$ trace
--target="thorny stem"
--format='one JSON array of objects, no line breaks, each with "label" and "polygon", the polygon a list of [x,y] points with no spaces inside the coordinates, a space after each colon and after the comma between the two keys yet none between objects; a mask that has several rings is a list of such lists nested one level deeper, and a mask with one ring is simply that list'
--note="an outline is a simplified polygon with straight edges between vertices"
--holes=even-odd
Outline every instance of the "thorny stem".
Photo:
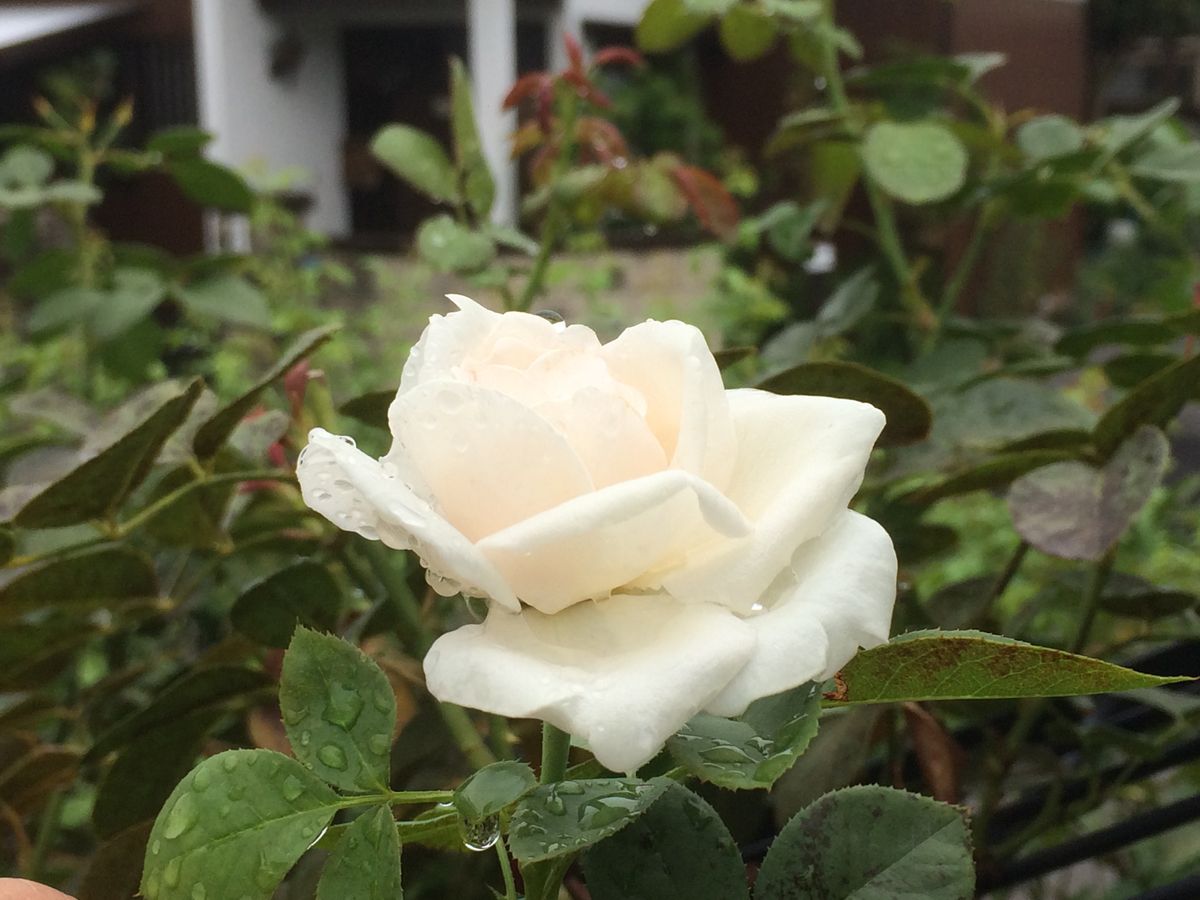
[{"label": "thorny stem", "polygon": [[989,612],[1005,593],[1020,569],[1030,549],[1030,543],[1021,539],[990,591],[985,608],[985,612]]}]

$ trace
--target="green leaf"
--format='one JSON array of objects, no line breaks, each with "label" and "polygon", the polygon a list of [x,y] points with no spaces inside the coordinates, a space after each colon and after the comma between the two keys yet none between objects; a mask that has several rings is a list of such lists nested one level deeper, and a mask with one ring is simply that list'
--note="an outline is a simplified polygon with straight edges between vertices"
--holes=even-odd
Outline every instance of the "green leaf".
[{"label": "green leaf", "polygon": [[925,400],[898,381],[864,366],[846,362],[802,363],[761,382],[755,387],[779,394],[797,394],[845,398],[869,403],[882,410],[888,419],[879,441],[880,446],[893,446],[917,442],[927,436],[932,425],[932,412]]},{"label": "green leaf", "polygon": [[205,760],[176,788],[158,816],[151,833],[140,890],[146,900],[194,900],[198,897],[217,898],[234,897],[267,900],[294,864],[325,828],[339,807],[337,795],[296,761],[267,750],[228,751]]},{"label": "green leaf", "polygon": [[665,778],[654,778],[647,782],[625,779],[599,779],[569,780],[537,787],[519,802],[510,822],[510,849],[515,858],[524,863],[535,862],[574,853],[618,832],[646,810],[673,782]]},{"label": "green leaf", "polygon": [[760,58],[770,50],[778,37],[778,26],[770,16],[750,6],[737,4],[722,17],[719,27],[719,35],[722,45],[732,58],[739,61],[750,61]]},{"label": "green leaf", "polygon": [[383,429],[388,429],[388,410],[396,395],[396,390],[383,390],[370,392],[348,400],[338,408],[338,412],[365,424]]},{"label": "green leaf", "polygon": [[105,295],[101,292],[90,288],[71,286],[58,290],[39,300],[27,319],[27,327],[32,334],[40,334],[61,328],[88,319],[105,301]]},{"label": "green leaf", "polygon": [[342,606],[341,590],[326,567],[310,560],[302,560],[249,586],[235,602],[229,615],[234,628],[261,644],[272,647],[287,647],[299,625],[320,630],[333,630]]},{"label": "green leaf", "polygon": [[280,685],[280,702],[285,728],[296,757],[327,782],[349,793],[388,789],[391,741],[396,719],[396,699],[389,682],[377,664],[352,645],[340,639],[301,627],[297,630],[284,657]]},{"label": "green leaf", "polygon": [[525,763],[514,761],[500,761],[478,770],[462,783],[454,792],[453,804],[459,813],[470,822],[494,816],[518,800],[535,787],[537,780],[531,768]]},{"label": "green leaf", "polygon": [[402,900],[401,869],[401,848],[395,821],[389,808],[384,804],[364,813],[352,822],[328,861],[317,887],[316,900]]},{"label": "green leaf", "polygon": [[114,724],[97,738],[87,755],[87,760],[95,760],[120,747],[139,739],[146,733],[197,713],[210,713],[223,710],[249,695],[267,686],[269,682],[262,672],[232,665],[215,665],[196,669],[172,681],[156,695],[148,705],[135,710]]},{"label": "green leaf", "polygon": [[1019,128],[1016,137],[1016,143],[1031,162],[1037,163],[1078,152],[1084,146],[1084,134],[1077,124],[1068,117],[1056,114],[1037,117],[1027,122]]},{"label": "green leaf", "polygon": [[1103,365],[1104,373],[1109,382],[1115,386],[1127,389],[1134,389],[1141,383],[1178,362],[1178,356],[1165,352],[1136,352],[1121,355],[1108,360]]},{"label": "green leaf", "polygon": [[1150,426],[1142,426],[1121,445],[1101,470],[1078,461],[1060,462],[1034,470],[1014,482],[1008,494],[1008,503],[1016,530],[1032,545],[1043,552],[1066,559],[1099,560],[1115,545],[1161,481],[1169,458],[1170,447],[1162,432]]},{"label": "green leaf", "polygon": [[254,194],[243,178],[229,168],[198,157],[197,158],[179,159],[168,162],[166,169],[187,197],[203,206],[232,212],[249,213],[254,205]]},{"label": "green leaf", "polygon": [[1189,184],[1200,181],[1200,144],[1195,141],[1172,146],[1160,146],[1139,157],[1130,165],[1130,172],[1135,175],[1157,181],[1174,182]]},{"label": "green leaf", "polygon": [[0,528],[0,566],[6,565],[15,553],[15,539],[11,530],[6,528]]},{"label": "green leaf", "polygon": [[597,900],[749,900],[745,869],[734,840],[716,812],[703,800],[682,786],[673,784],[635,822],[590,849],[584,858],[583,866],[590,896]]},{"label": "green leaf", "polygon": [[887,644],[860,652],[841,670],[838,690],[826,699],[837,705],[888,702],[1070,696],[1111,692],[1172,683],[1189,679],[1147,675],[1104,661],[977,632],[919,631],[897,637]]},{"label": "green leaf", "polygon": [[180,303],[193,315],[210,316],[220,321],[255,328],[267,329],[270,325],[270,310],[266,296],[244,277],[230,273],[224,273],[176,287],[175,293]]},{"label": "green leaf", "polygon": [[771,14],[791,19],[798,22],[809,23],[818,18],[822,12],[822,5],[820,0],[761,0],[763,7]]},{"label": "green leaf", "polygon": [[867,131],[862,147],[862,158],[868,172],[883,190],[899,200],[916,205],[931,203],[946,199],[956,193],[964,185],[968,158],[966,150],[956,135],[943,125],[931,122],[900,123],[894,122],[878,122]]},{"label": "green leaf", "polygon": [[424,259],[439,270],[451,272],[469,273],[478,271],[492,261],[496,253],[494,242],[483,233],[474,231],[460,224],[446,213],[426,220],[418,229],[417,238],[418,251]]},{"label": "green leaf", "polygon": [[25,504],[12,520],[20,527],[41,528],[71,525],[92,520],[111,518],[125,498],[147,475],[159,451],[172,432],[183,422],[202,389],[202,383],[197,379],[160,405],[131,430],[43,490]]},{"label": "green leaf", "polygon": [[995,490],[1009,485],[1017,478],[1027,473],[1052,464],[1075,459],[1079,454],[1077,450],[1035,450],[999,455],[980,464],[954,473],[938,481],[913,490],[899,498],[901,502],[927,506],[946,498],[958,496],[980,490]]},{"label": "green leaf", "polygon": [[421,130],[404,125],[394,124],[385,127],[376,134],[371,143],[371,150],[375,157],[399,177],[435,201],[457,204],[461,200],[454,168],[442,147],[436,139]]},{"label": "green leaf", "polygon": [[970,831],[962,810],[918,795],[868,784],[827,794],[791,820],[780,832],[763,862],[755,886],[754,900],[893,900],[900,897],[919,897],[923,900],[971,900],[975,884]]},{"label": "green leaf", "polygon": [[1138,346],[1157,346],[1174,340],[1178,335],[1176,328],[1162,318],[1140,317],[1123,317],[1070,329],[1055,345],[1056,352],[1083,359],[1092,349],[1109,344],[1124,344]]},{"label": "green leaf", "polygon": [[46,201],[85,205],[91,205],[99,203],[103,198],[103,194],[96,186],[82,182],[67,180],[58,180],[46,186],[42,192]]},{"label": "green leaf", "polygon": [[165,157],[196,156],[213,140],[213,134],[193,126],[183,125],[168,128],[158,131],[149,138],[146,145],[147,150],[162,153]]},{"label": "green leaf", "polygon": [[113,274],[114,284],[92,315],[91,323],[94,334],[100,341],[107,341],[125,333],[135,324],[149,315],[166,296],[166,286],[158,272],[146,269],[123,267],[115,270]]},{"label": "green leaf", "polygon": [[323,326],[303,333],[293,341],[271,368],[240,396],[220,409],[199,427],[193,441],[193,450],[199,459],[207,459],[215,455],[243,418],[254,406],[263,390],[276,380],[286,374],[294,365],[314,352],[338,330],[338,326]]},{"label": "green leaf", "polygon": [[74,611],[78,614],[92,609],[150,600],[158,595],[158,583],[151,561],[141,553],[127,547],[107,546],[55,558],[36,567],[19,570],[0,587],[0,622],[8,623],[32,613],[47,610]]},{"label": "green leaf", "polygon": [[[1159,586],[1131,574],[1120,572],[1112,572],[1107,579],[1099,601],[1100,607],[1111,614],[1150,620],[1173,615],[1195,607],[1200,601],[1196,594],[1175,588]],[[1080,596],[1084,588],[1084,573],[1065,573],[1062,580]]]},{"label": "green leaf", "polygon": [[768,788],[790,768],[816,734],[819,722],[821,696],[818,685],[807,683],[791,690],[757,700],[739,717],[728,719],[702,713],[691,720],[666,744],[673,758],[700,779],[728,789],[747,789]]},{"label": "green leaf", "polygon": [[683,0],[651,0],[642,15],[635,32],[636,43],[641,50],[651,53],[666,52],[681,46],[707,25],[710,17],[692,12]]},{"label": "green leaf", "polygon": [[100,837],[109,837],[124,829],[153,818],[176,786],[191,768],[203,742],[220,715],[219,711],[202,709],[175,719],[137,735],[137,740],[127,745],[116,758],[99,785],[92,814],[92,820]]},{"label": "green leaf", "polygon": [[1146,380],[1106,411],[1096,424],[1093,432],[1094,442],[1099,451],[1106,457],[1112,454],[1123,441],[1143,425],[1165,426],[1173,419],[1188,400],[1200,397],[1200,356],[1180,361]]},{"label": "green leaf", "polygon": [[814,322],[819,336],[826,337],[842,335],[854,327],[874,309],[879,293],[879,286],[873,267],[866,267],[853,275],[841,284],[819,310]]},{"label": "green leaf", "polygon": [[560,900],[563,879],[574,861],[576,854],[570,853],[561,856],[521,865],[520,869],[525,890],[524,900]]},{"label": "green leaf", "polygon": [[774,206],[760,218],[760,225],[765,226],[767,241],[772,249],[791,262],[802,263],[812,254],[811,234],[826,206],[822,200],[802,207],[791,201],[785,201]]},{"label": "green leaf", "polygon": [[1092,129],[1098,133],[1099,141],[1105,151],[1105,162],[1144,137],[1172,116],[1178,110],[1180,103],[1178,98],[1170,97],[1143,113],[1130,116],[1115,116],[1096,122]]},{"label": "green leaf", "polygon": [[968,628],[977,625],[986,614],[992,604],[994,590],[998,577],[995,573],[971,578],[942,587],[925,601],[925,607],[930,619],[946,629]]},{"label": "green leaf", "polygon": [[472,99],[471,84],[461,59],[453,56],[450,61],[451,85],[451,122],[456,163],[462,182],[465,198],[479,219],[486,220],[491,211],[495,194],[495,184],[483,152],[476,125]]}]

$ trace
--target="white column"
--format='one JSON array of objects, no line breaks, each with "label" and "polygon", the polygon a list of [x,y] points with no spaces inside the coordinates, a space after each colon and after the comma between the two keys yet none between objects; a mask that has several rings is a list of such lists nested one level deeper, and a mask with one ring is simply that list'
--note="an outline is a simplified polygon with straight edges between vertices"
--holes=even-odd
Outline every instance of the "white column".
[{"label": "white column", "polygon": [[517,77],[515,0],[467,0],[468,67],[474,90],[474,104],[483,152],[496,180],[496,194],[492,214],[492,221],[502,224],[516,224],[518,205],[516,167],[509,159],[508,135],[515,129],[515,115],[501,109],[502,100]]}]

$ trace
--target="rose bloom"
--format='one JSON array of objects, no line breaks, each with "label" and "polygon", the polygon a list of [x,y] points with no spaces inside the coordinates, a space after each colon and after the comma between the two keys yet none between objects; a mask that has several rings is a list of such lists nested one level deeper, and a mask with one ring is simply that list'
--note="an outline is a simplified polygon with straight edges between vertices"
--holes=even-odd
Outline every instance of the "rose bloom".
[{"label": "rose bloom", "polygon": [[451,296],[459,311],[433,317],[406,364],[389,415],[393,446],[381,460],[357,450],[352,440],[315,428],[297,466],[304,501],[341,528],[419,555],[436,592],[486,598],[487,619],[440,636],[423,661],[429,689],[438,699],[506,716],[543,719],[577,736],[609,770],[634,771],[696,712],[738,716],[753,701],[816,679],[828,679],[858,651],[886,641],[896,589],[896,558],[890,538],[878,523],[848,509],[885,418],[873,405],[843,399],[726,389],[701,332],[684,323],[646,321],[603,345],[591,329],[517,312],[495,314],[465,297]]}]

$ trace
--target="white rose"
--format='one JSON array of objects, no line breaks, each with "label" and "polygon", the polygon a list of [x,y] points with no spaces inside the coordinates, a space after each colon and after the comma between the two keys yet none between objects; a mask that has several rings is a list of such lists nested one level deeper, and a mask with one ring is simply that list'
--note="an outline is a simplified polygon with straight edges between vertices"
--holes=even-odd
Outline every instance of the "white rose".
[{"label": "white rose", "polygon": [[848,509],[885,418],[873,405],[841,399],[726,389],[701,332],[683,323],[646,321],[603,346],[592,330],[522,313],[495,314],[464,297],[451,296],[460,311],[433,318],[407,362],[388,418],[395,442],[379,461],[357,450],[352,441],[315,428],[297,468],[305,502],[339,526],[421,556],[435,590],[487,598],[490,608],[484,624],[464,626],[437,639],[424,662],[428,688],[439,699],[503,715],[545,720],[586,741],[600,762],[614,771],[632,771],[652,757],[678,728],[701,709],[722,716],[739,715],[753,700],[835,674],[859,649],[886,641],[895,594],[896,559],[890,538],[876,522]]}]

